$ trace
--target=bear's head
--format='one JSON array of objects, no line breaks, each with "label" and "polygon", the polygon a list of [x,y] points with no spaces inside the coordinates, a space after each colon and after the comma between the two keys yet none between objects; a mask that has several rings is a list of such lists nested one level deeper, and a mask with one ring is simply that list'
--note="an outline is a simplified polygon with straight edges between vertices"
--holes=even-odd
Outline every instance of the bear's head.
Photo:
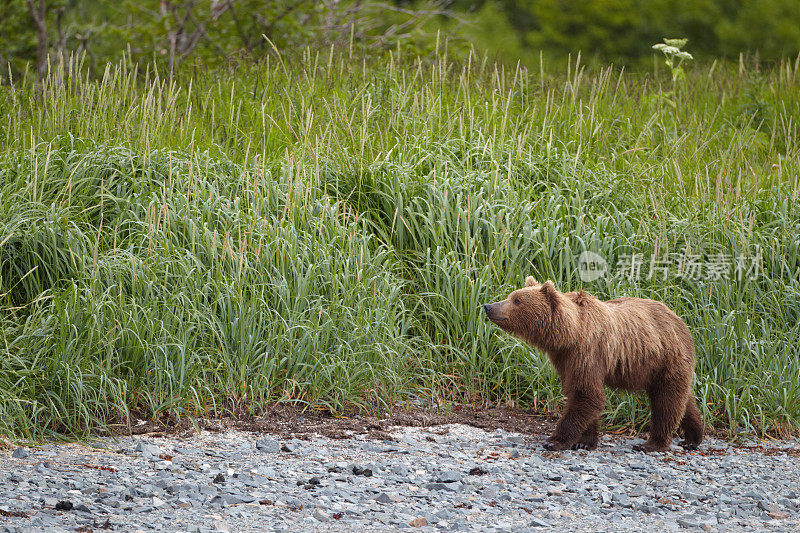
[{"label": "bear's head", "polygon": [[532,276],[528,276],[524,288],[513,291],[505,300],[485,305],[484,308],[488,319],[505,331],[532,344],[544,348],[555,347],[568,340],[565,335],[571,337],[572,332],[564,331],[565,321],[571,313],[569,303],[549,280],[542,284],[536,281]]}]

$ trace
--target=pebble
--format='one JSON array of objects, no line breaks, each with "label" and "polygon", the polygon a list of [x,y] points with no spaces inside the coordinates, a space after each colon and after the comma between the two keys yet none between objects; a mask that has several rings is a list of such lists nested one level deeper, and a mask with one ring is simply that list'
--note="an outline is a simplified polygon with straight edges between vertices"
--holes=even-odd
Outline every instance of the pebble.
[{"label": "pebble", "polygon": [[258,450],[264,453],[277,453],[281,451],[281,445],[278,441],[271,437],[265,437],[256,441],[255,445]]},{"label": "pebble", "polygon": [[22,447],[17,447],[12,453],[12,457],[15,458],[24,458],[28,456],[29,454],[28,450]]},{"label": "pebble", "polygon": [[434,481],[438,483],[452,483],[459,482],[463,479],[461,473],[455,470],[447,470],[434,476]]},{"label": "pebble", "polygon": [[[427,428],[386,428],[396,441],[373,441],[357,435],[342,440],[316,436],[282,442],[270,436],[240,432],[204,433],[190,437],[100,439],[93,447],[55,444],[0,452],[0,531],[119,529],[138,531],[161,529],[188,531],[313,530],[342,530],[365,531],[422,528],[426,531],[505,531],[543,529],[563,531],[727,530],[732,531],[792,531],[800,528],[800,463],[792,454],[739,447],[711,438],[697,451],[646,455],[632,450],[633,439],[603,436],[597,451],[545,452],[540,437],[449,424],[432,442]],[[765,447],[799,449],[797,441],[771,442]]]}]

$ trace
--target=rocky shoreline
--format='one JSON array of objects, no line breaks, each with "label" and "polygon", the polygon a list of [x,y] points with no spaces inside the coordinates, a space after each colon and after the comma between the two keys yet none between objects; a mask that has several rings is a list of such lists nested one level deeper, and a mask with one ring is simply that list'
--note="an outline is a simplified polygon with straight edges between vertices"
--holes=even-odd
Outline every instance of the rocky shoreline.
[{"label": "rocky shoreline", "polygon": [[800,528],[800,444],[794,440],[735,445],[721,439],[707,439],[698,452],[685,452],[675,445],[669,453],[642,454],[631,449],[640,439],[604,436],[597,451],[546,452],[540,437],[497,429],[488,431],[459,423],[424,428],[387,426],[378,435],[346,434],[336,438],[312,434],[305,439],[234,430],[182,436],[105,438],[91,444],[49,444],[38,447],[23,447],[0,452],[0,530],[5,531],[280,531],[381,531],[399,529],[427,531],[508,531],[553,529],[564,531],[704,530],[709,531],[792,531]]}]

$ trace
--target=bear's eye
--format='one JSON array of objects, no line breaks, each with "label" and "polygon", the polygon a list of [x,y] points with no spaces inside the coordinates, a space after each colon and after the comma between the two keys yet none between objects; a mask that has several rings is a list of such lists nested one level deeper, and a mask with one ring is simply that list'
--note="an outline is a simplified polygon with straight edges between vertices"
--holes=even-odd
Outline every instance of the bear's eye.
[{"label": "bear's eye", "polygon": [[514,304],[517,305],[521,304],[520,303],[520,301],[518,298],[514,300]]}]

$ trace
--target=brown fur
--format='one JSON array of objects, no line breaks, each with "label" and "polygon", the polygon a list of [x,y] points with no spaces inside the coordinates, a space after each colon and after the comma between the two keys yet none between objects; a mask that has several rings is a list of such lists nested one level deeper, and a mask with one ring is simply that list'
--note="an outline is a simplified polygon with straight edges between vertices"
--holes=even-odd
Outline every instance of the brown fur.
[{"label": "brown fur", "polygon": [[646,391],[650,399],[652,414],[650,437],[639,449],[646,451],[661,451],[669,448],[673,434],[680,426],[684,437],[681,446],[695,449],[703,439],[704,429],[700,414],[691,390],[695,360],[694,342],[686,324],[664,304],[653,300],[625,297],[604,302],[582,291],[566,293],[559,292],[550,280],[541,285],[529,276],[525,288],[514,291],[505,300],[485,306],[487,317],[504,330],[545,352],[558,373],[567,402],[567,408],[546,446],[550,449],[594,449],[598,442],[598,420],[605,403],[604,386],[632,391]]}]

